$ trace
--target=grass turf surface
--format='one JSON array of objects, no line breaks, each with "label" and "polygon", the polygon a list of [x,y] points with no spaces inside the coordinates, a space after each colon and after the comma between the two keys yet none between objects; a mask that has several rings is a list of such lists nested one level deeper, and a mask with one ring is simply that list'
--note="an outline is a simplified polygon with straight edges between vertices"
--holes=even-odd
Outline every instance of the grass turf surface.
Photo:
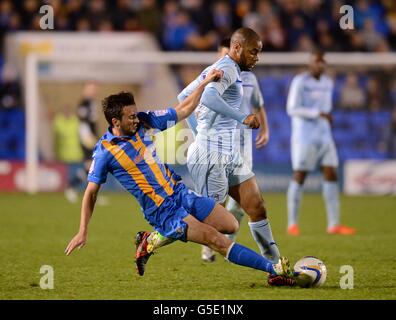
[{"label": "grass turf surface", "polygon": [[[78,229],[80,204],[69,204],[61,194],[42,194],[35,196],[20,194],[0,194],[0,299],[211,299],[255,300],[260,299],[396,299],[396,231],[396,199],[392,197],[342,197],[342,222],[358,229],[355,236],[333,236],[325,234],[326,222],[324,206],[321,195],[309,194],[304,195],[300,221],[301,237],[291,237],[286,234],[286,198],[284,194],[269,194],[265,196],[273,232],[282,254],[290,258],[292,264],[304,255],[314,255],[323,260],[328,268],[328,277],[324,287],[313,289],[267,287],[265,273],[226,262],[219,254],[214,264],[201,263],[199,244],[178,242],[160,249],[149,261],[144,278],[135,274],[133,237],[138,230],[152,230],[143,218],[136,201],[127,194],[108,194],[110,206],[97,206],[90,225],[87,245],[67,258],[63,253],[66,246]],[[54,269],[54,290],[42,290],[39,285],[41,276],[39,268],[43,265],[51,265]],[[352,265],[354,272],[354,290],[341,290],[339,283],[342,275],[339,268],[343,265]],[[257,247],[250,234],[245,216],[237,241],[257,251]]]}]

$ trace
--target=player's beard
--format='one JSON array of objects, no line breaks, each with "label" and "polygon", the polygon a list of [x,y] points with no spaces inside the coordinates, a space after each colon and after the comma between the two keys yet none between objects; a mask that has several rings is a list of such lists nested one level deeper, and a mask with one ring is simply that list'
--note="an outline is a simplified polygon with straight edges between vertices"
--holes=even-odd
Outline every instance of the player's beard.
[{"label": "player's beard", "polygon": [[253,63],[249,65],[247,63],[246,58],[245,60],[242,56],[241,59],[241,60],[239,65],[242,72],[243,71],[250,71],[254,68],[255,64],[256,63]]},{"label": "player's beard", "polygon": [[128,136],[132,136],[136,133],[138,129],[140,124],[139,125],[127,126],[121,126],[121,129],[123,133],[123,135]]}]

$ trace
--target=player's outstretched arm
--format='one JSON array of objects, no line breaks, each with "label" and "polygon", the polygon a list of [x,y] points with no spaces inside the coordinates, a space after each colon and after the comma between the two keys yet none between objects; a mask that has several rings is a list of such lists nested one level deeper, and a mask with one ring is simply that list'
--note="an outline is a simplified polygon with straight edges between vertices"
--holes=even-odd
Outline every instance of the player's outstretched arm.
[{"label": "player's outstretched arm", "polygon": [[65,255],[70,255],[75,248],[81,249],[85,244],[87,239],[88,227],[89,222],[93,212],[97,197],[100,187],[100,185],[92,182],[89,182],[85,191],[84,196],[82,202],[80,225],[79,231],[73,238],[70,242],[65,250]]},{"label": "player's outstretched arm", "polygon": [[200,100],[202,94],[206,85],[213,81],[218,81],[222,76],[222,71],[214,69],[208,73],[206,77],[191,94],[185,100],[178,104],[175,108],[177,115],[178,121],[184,120],[186,118],[194,111],[198,104]]}]

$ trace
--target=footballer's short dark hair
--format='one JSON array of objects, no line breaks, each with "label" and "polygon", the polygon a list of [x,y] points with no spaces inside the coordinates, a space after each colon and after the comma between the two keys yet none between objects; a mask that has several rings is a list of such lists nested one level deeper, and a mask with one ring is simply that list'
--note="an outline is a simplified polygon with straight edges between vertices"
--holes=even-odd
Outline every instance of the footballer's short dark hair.
[{"label": "footballer's short dark hair", "polygon": [[121,120],[122,116],[122,111],[125,106],[135,105],[134,97],[132,93],[123,91],[117,94],[110,95],[102,100],[102,104],[103,112],[108,123],[112,128],[112,119],[115,118]]}]

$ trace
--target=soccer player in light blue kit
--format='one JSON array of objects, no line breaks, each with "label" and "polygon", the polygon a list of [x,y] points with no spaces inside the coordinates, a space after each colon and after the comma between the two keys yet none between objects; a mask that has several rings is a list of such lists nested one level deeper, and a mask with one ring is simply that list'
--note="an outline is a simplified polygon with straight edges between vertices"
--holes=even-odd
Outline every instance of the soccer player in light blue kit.
[{"label": "soccer player in light blue kit", "polygon": [[249,225],[251,232],[263,255],[275,262],[279,260],[279,251],[273,237],[262,195],[253,172],[240,154],[239,144],[236,140],[237,122],[246,125],[250,128],[259,128],[259,122],[255,114],[248,115],[240,111],[243,95],[241,72],[252,70],[258,60],[258,55],[262,48],[260,37],[250,28],[240,28],[232,34],[229,54],[222,58],[206,69],[191,83],[185,88],[179,96],[179,101],[188,96],[210,69],[215,68],[223,71],[223,78],[218,82],[209,84],[205,89],[195,113],[197,121],[197,133],[194,141],[189,147],[187,157],[187,165],[194,183],[195,191],[203,195],[213,197],[219,203],[224,205],[228,194],[238,203],[249,216]]},{"label": "soccer player in light blue kit", "polygon": [[154,249],[177,240],[194,242],[207,245],[223,255],[231,262],[270,273],[269,283],[275,285],[296,285],[287,259],[280,257],[279,262],[274,263],[250,249],[231,241],[222,233],[233,232],[238,228],[238,223],[233,216],[211,198],[201,196],[188,189],[167,164],[161,162],[157,155],[151,132],[151,128],[163,131],[189,116],[197,105],[205,85],[221,76],[221,72],[214,69],[187,99],[174,108],[147,112],[138,112],[133,95],[126,91],[103,99],[103,110],[110,129],[99,139],[94,150],[92,163],[88,176],[88,184],[84,194],[81,210],[80,229],[70,242],[65,250],[66,255],[70,255],[76,248],[82,248],[87,241],[88,225],[92,216],[100,186],[106,181],[107,174],[111,173],[131,195],[137,199],[147,221],[155,228],[154,232],[139,232],[137,239],[137,267],[139,275],[143,275],[145,265]]},{"label": "soccer player in light blue kit", "polygon": [[300,204],[302,197],[304,182],[308,173],[314,170],[319,163],[323,176],[323,197],[326,205],[328,226],[326,231],[330,234],[340,234],[349,235],[355,233],[355,229],[340,224],[339,193],[337,179],[338,156],[331,131],[332,118],[331,114],[332,104],[333,81],[324,74],[325,68],[324,52],[317,51],[311,54],[309,67],[309,71],[295,76],[291,84],[287,102],[287,113],[292,119],[291,153],[293,173],[293,178],[289,185],[287,195],[288,217],[288,233],[295,236],[299,236],[298,217]]},{"label": "soccer player in light blue kit", "polygon": [[[246,114],[249,114],[253,108],[255,114],[258,116],[260,124],[260,129],[255,142],[256,148],[261,148],[269,141],[269,130],[266,113],[264,107],[264,100],[256,77],[252,72],[244,71],[241,74],[243,90],[243,99],[240,111]],[[236,143],[237,145],[239,140],[241,155],[251,171],[253,167],[252,148],[252,134],[251,130],[247,129],[245,125],[237,124]],[[228,197],[226,201],[226,209],[233,214],[240,224],[244,214],[243,210],[233,198]],[[206,262],[211,262],[215,261],[215,252],[206,246],[202,246],[201,259]],[[230,39],[226,38],[220,42],[218,49],[219,58],[222,58],[229,53],[230,43]],[[194,112],[187,118],[187,122],[195,137],[197,132],[197,122]],[[237,232],[226,236],[235,241]]]}]

